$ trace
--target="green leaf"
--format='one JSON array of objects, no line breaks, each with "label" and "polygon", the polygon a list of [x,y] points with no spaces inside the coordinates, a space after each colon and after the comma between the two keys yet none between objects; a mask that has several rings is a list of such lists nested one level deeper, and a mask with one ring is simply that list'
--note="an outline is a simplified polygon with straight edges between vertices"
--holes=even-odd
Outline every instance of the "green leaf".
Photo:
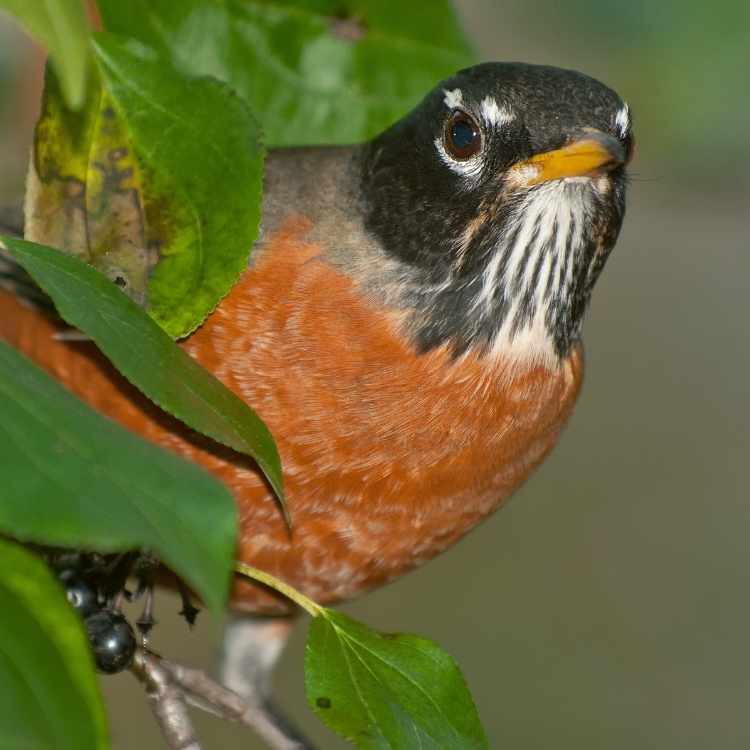
[{"label": "green leaf", "polygon": [[72,257],[43,246],[17,239],[3,238],[4,242],[14,257],[52,298],[60,314],[68,323],[89,335],[123,375],[159,406],[194,429],[235,450],[250,456],[258,463],[277,495],[284,511],[281,466],[273,438],[265,425],[252,409],[180,348],[131,300],[96,270]]},{"label": "green leaf", "polygon": [[235,566],[236,572],[280,592],[314,617],[308,635],[305,660],[305,680],[308,700],[314,711],[335,731],[361,748],[418,748],[482,750],[489,747],[475,707],[461,672],[451,657],[432,642],[419,636],[381,634],[338,612],[321,606],[273,575],[238,561]]},{"label": "green leaf", "polygon": [[246,104],[221,82],[204,78],[189,78],[166,66],[145,48],[109,35],[97,35],[94,45],[106,88],[122,121],[126,124],[144,179],[143,191],[147,223],[160,228],[161,257],[151,276],[148,288],[148,310],[172,336],[181,337],[194,330],[216,306],[247,267],[250,250],[258,234],[261,206],[263,153],[257,124]]},{"label": "green leaf", "polygon": [[36,750],[103,750],[108,747],[106,719],[90,650],[80,619],[68,603],[60,586],[43,563],[18,545],[0,539],[0,696],[0,747]]},{"label": "green leaf", "polygon": [[213,611],[219,613],[226,603],[236,537],[236,506],[227,488],[197,466],[143,440],[90,409],[50,377],[4,343],[0,342],[0,472],[3,486],[0,507],[0,531],[24,541],[110,551],[149,547],[170,567],[192,584]]},{"label": "green leaf", "polygon": [[305,677],[307,697],[312,708],[329,727],[364,750],[388,748],[478,749],[489,747],[475,707],[461,672],[451,657],[429,640],[413,635],[383,635],[336,611],[326,609],[311,622],[305,657]]},{"label": "green leaf", "polygon": [[84,101],[87,81],[90,66],[89,29],[83,6],[82,0],[0,0],[0,9],[5,9],[14,15],[28,31],[35,38],[46,48],[61,80],[65,99],[70,107],[75,110],[81,107]]},{"label": "green leaf", "polygon": [[219,303],[247,266],[249,254],[259,230],[264,152],[259,141],[259,129],[246,104],[222,82],[181,74],[141,45],[108,35],[97,35],[94,45],[102,76],[94,79],[81,112],[71,112],[65,105],[55,76],[47,74],[42,113],[36,129],[33,158],[27,185],[26,239],[62,249],[87,261],[119,284],[175,338],[191,333]]},{"label": "green leaf", "polygon": [[438,81],[471,64],[474,58],[449,0],[433,0],[429,3],[377,0],[225,0],[220,3],[201,0],[130,0],[99,0],[105,29],[141,40],[171,58],[180,69],[195,74],[209,74],[227,82],[246,99],[261,118],[269,146],[356,142],[372,137],[413,108]]}]

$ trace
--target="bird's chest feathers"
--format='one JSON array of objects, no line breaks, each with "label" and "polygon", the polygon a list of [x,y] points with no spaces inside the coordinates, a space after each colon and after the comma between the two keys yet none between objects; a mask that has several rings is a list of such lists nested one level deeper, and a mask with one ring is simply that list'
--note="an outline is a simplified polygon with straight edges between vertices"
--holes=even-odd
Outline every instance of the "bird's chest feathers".
[{"label": "bird's chest feathers", "polygon": [[[326,263],[315,246],[304,243],[304,224],[290,224],[270,241],[246,276],[197,337],[217,349],[210,367],[262,414],[278,441],[293,504],[312,511],[317,503],[330,509],[331,495],[347,507],[366,501],[370,512],[393,505],[407,507],[414,518],[435,512],[442,502],[447,512],[472,512],[512,490],[549,449],[572,406],[580,384],[581,358],[578,349],[555,370],[539,367],[521,371],[504,366],[501,360],[468,354],[455,360],[445,348],[419,354],[400,333],[396,315],[374,304],[346,274]],[[198,358],[207,359],[204,348]]]},{"label": "bird's chest feathers", "polygon": [[[573,405],[580,386],[583,359],[578,348],[555,370],[538,367],[524,371],[504,369],[500,360],[467,355],[455,360],[445,348],[419,355],[401,331],[394,313],[372,302],[351,277],[324,261],[319,247],[305,242],[304,222],[270,237],[249,271],[202,328],[184,346],[260,413],[275,437],[282,460],[287,501],[294,523],[290,537],[274,502],[257,475],[231,463],[210,466],[237,493],[242,527],[240,555],[324,602],[345,598],[401,575],[448,547],[500,504],[520,484],[551,449]],[[248,606],[259,606],[257,589],[241,592]]]}]

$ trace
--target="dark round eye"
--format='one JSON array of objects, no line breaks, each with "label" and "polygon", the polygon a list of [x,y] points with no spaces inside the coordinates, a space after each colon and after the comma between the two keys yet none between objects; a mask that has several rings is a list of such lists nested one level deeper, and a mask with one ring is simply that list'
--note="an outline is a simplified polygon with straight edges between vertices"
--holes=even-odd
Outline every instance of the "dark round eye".
[{"label": "dark round eye", "polygon": [[465,160],[475,155],[480,151],[482,142],[480,129],[474,119],[464,112],[458,111],[452,114],[446,124],[444,139],[446,150],[454,159]]}]

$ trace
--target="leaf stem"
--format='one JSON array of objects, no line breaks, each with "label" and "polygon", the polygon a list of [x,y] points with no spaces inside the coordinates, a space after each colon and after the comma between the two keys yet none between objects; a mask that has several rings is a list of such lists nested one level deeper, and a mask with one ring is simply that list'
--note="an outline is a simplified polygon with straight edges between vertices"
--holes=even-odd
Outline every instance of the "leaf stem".
[{"label": "leaf stem", "polygon": [[309,613],[312,617],[316,617],[325,612],[325,609],[295,589],[274,576],[261,570],[242,562],[237,561],[235,564],[235,571],[240,574],[260,582],[274,589],[293,601]]}]

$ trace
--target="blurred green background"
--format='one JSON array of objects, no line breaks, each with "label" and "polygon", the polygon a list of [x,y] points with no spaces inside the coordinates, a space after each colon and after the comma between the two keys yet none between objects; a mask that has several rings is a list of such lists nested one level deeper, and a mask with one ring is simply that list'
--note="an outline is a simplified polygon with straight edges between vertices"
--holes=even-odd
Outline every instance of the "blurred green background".
[{"label": "blurred green background", "polygon": [[[630,3],[461,0],[460,12],[484,59],[524,60],[580,69],[610,84],[633,105],[638,145],[623,235],[597,288],[585,332],[588,360],[586,383],[576,413],[556,452],[502,511],[449,552],[414,574],[344,609],[380,629],[418,632],[436,639],[458,659],[473,690],[493,748],[742,749],[750,747],[750,607],[747,582],[750,563],[750,429],[750,240],[750,5],[741,1]],[[11,28],[0,25],[0,165],[0,200],[7,201],[20,192],[38,71],[26,42]],[[119,750],[162,747],[144,699],[130,675],[104,679],[112,711],[114,746]],[[219,627],[205,616],[192,634],[174,616],[178,603],[163,594],[154,645],[174,658],[209,667],[218,645]],[[345,748],[306,709],[302,685],[303,627],[284,656],[276,681],[278,696],[323,750]],[[248,732],[203,716],[197,722],[207,750],[261,747]]]}]

